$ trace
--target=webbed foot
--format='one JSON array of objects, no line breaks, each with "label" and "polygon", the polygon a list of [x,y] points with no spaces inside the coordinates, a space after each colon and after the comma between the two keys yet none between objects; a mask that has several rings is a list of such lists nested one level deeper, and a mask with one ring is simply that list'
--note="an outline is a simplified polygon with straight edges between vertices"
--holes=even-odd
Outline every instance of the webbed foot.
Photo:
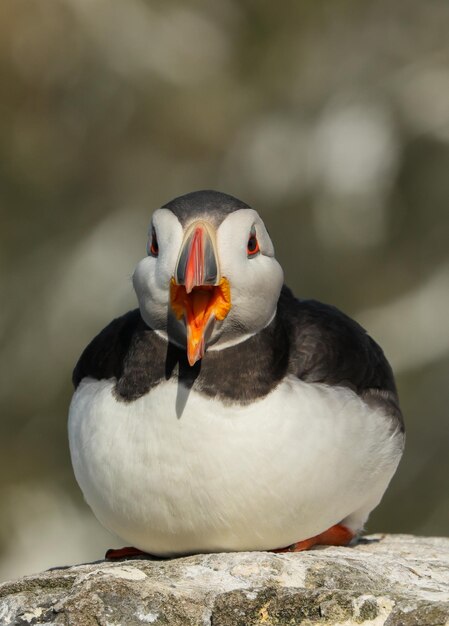
[{"label": "webbed foot", "polygon": [[290,546],[273,550],[271,551],[276,553],[293,552],[298,552],[307,550],[316,545],[342,546],[346,546],[350,543],[354,536],[354,533],[342,524],[336,524],[322,533],[308,539],[295,543]]},{"label": "webbed foot", "polygon": [[133,547],[125,547],[117,549],[108,549],[105,555],[105,559],[110,560],[116,560],[129,558],[133,558],[139,556],[152,556],[147,553]]}]

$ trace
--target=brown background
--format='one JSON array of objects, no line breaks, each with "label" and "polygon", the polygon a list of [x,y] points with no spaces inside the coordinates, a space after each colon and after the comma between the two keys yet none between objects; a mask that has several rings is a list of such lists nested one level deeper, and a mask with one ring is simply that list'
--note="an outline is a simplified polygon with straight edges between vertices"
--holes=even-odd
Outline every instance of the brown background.
[{"label": "brown background", "polygon": [[322,1],[190,0],[167,2],[135,0],[3,0],[0,5],[0,274],[1,286],[0,329],[0,579],[55,565],[100,557],[105,547],[121,543],[104,532],[83,503],[71,472],[66,435],[66,416],[71,394],[70,372],[85,343],[113,317],[135,305],[129,278],[137,261],[145,254],[146,232],[152,209],[177,195],[199,188],[215,188],[239,196],[259,210],[267,223],[290,286],[302,297],[313,297],[337,305],[364,324],[384,348],[395,369],[408,429],[407,453],[382,504],[370,519],[368,530],[448,535],[449,271],[449,4],[442,0],[398,2]]}]

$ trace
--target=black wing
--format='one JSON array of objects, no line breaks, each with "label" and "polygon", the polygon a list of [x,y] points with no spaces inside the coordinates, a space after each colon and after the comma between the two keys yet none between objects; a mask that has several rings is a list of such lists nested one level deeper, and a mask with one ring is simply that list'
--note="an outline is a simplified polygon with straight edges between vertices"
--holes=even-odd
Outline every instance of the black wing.
[{"label": "black wing", "polygon": [[351,388],[369,404],[381,407],[405,430],[392,370],[382,350],[360,325],[336,308],[313,300],[297,300],[288,288],[284,287],[280,297],[278,310],[287,329],[292,347],[290,355],[290,371],[306,382],[345,386]]},{"label": "black wing", "polygon": [[115,377],[118,381],[123,373],[125,360],[130,349],[135,333],[141,322],[141,318],[138,308],[112,321],[90,342],[83,352],[76,365],[72,377],[73,383],[76,389],[83,378],[90,377],[100,380]]}]

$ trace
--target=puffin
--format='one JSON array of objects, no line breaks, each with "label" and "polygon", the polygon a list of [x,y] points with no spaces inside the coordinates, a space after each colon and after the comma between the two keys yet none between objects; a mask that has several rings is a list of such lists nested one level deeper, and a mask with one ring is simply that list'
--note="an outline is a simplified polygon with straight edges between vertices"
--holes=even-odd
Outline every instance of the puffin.
[{"label": "puffin", "polygon": [[206,189],[177,197],[152,213],[146,256],[137,264],[132,279],[139,307],[110,322],[86,347],[73,372],[75,391],[70,405],[68,425],[70,451],[75,477],[90,508],[101,523],[130,546],[107,552],[110,559],[146,554],[161,557],[228,551],[300,551],[316,545],[348,545],[359,536],[371,511],[378,505],[397,468],[404,448],[404,425],[392,370],[381,348],[358,323],[333,306],[309,299],[298,299],[284,283],[284,276],[267,229],[257,211],[232,195]]}]

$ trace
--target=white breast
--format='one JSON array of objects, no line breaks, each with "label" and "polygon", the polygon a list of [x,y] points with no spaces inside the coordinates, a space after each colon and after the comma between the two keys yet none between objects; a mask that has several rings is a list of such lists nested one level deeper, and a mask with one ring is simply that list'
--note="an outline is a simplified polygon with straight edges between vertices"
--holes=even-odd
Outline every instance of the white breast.
[{"label": "white breast", "polygon": [[136,401],[127,403],[117,401],[113,394],[114,381],[99,381],[85,378],[72,399],[69,417],[70,448],[76,477],[87,501],[100,521],[130,544],[153,554],[168,555],[193,552],[270,549],[282,547],[314,535],[343,520],[356,531],[380,500],[398,464],[402,450],[402,434],[392,430],[389,418],[367,406],[357,395],[347,389],[305,383],[292,377],[263,399],[245,406],[223,404],[194,392],[189,393],[181,418],[177,416],[176,404],[187,391],[175,382],[164,382]]}]

